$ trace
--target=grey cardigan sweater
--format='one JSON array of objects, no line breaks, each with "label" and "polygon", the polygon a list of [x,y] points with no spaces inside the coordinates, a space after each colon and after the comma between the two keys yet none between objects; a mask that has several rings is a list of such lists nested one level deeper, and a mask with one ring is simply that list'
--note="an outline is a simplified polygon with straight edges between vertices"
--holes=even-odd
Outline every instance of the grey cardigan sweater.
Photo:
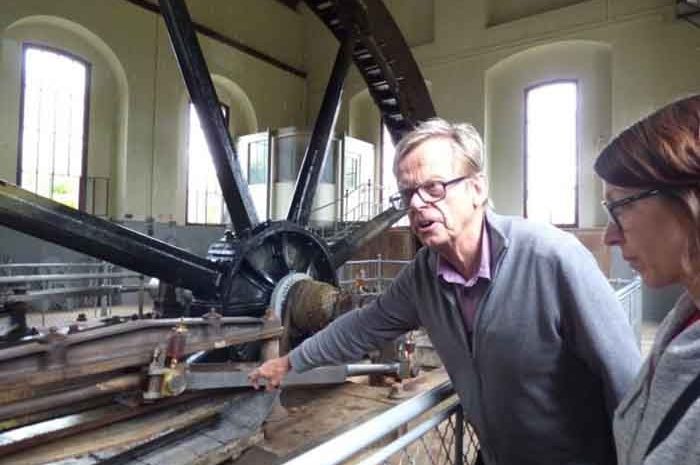
[{"label": "grey cardigan sweater", "polygon": [[686,320],[694,310],[694,304],[686,293],[680,299],[672,311],[667,315],[659,329],[651,352],[632,387],[622,401],[615,414],[614,428],[619,464],[624,465],[700,465],[700,399],[695,400],[668,436],[645,458],[645,454],[654,434],[668,411],[690,382],[700,374],[700,323],[695,323],[678,334]]},{"label": "grey cardigan sweater", "polygon": [[478,435],[486,465],[607,464],[616,462],[612,434],[612,414],[622,396],[631,383],[640,365],[640,357],[632,331],[614,294],[590,253],[571,235],[551,227],[487,212],[487,228],[491,242],[492,279],[479,305],[474,325],[473,342],[469,344],[452,286],[436,276],[436,252],[423,248],[383,295],[367,306],[344,315],[290,353],[293,370],[300,371],[324,364],[337,364],[361,358],[367,351],[417,327],[425,327],[448,372],[468,418]]}]

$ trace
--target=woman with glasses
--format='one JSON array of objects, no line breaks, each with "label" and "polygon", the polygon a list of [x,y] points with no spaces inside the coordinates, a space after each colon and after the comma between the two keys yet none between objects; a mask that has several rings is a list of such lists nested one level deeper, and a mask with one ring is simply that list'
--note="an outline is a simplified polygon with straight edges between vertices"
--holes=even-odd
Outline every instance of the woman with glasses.
[{"label": "woman with glasses", "polygon": [[685,292],[660,326],[650,355],[643,366],[635,383],[616,410],[614,429],[619,463],[633,465],[700,464],[700,309],[700,174],[700,96],[693,96],[669,105],[625,130],[602,151],[595,164],[595,170],[605,183],[605,200],[603,204],[609,215],[605,244],[619,246],[626,261],[639,273],[646,284],[654,288],[677,283],[685,287]]}]

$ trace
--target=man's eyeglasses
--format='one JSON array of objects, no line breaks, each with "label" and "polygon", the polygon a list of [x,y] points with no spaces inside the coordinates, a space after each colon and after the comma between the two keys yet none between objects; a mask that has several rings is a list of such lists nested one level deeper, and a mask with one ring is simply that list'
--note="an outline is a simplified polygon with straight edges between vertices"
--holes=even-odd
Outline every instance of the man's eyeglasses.
[{"label": "man's eyeglasses", "polygon": [[427,181],[415,187],[402,189],[397,193],[389,197],[392,207],[398,210],[404,210],[408,209],[412,198],[417,193],[424,203],[435,203],[445,198],[446,194],[446,188],[463,180],[469,178],[469,176],[462,176],[448,181],[434,180]]},{"label": "man's eyeglasses", "polygon": [[609,223],[614,223],[622,232],[622,226],[619,217],[619,209],[634,202],[650,197],[658,195],[662,193],[662,189],[651,189],[640,193],[632,195],[613,201],[603,201],[602,204],[608,215]]}]

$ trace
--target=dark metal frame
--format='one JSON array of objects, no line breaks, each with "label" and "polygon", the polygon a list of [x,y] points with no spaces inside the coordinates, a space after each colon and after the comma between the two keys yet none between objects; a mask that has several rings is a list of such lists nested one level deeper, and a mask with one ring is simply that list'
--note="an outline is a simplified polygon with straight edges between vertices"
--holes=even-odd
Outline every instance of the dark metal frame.
[{"label": "dark metal frame", "polygon": [[28,41],[22,43],[22,60],[20,84],[18,149],[16,173],[16,181],[17,185],[21,185],[21,181],[23,150],[24,116],[25,110],[24,106],[25,100],[26,76],[26,52],[30,49],[35,49],[47,51],[66,57],[81,64],[85,67],[86,76],[84,102],[83,127],[82,144],[82,162],[78,196],[78,209],[85,212],[86,206],[87,174],[89,133],[92,64],[84,58],[74,53],[56,47],[34,42]]},{"label": "dark metal frame", "polygon": [[676,16],[692,24],[697,27],[700,27],[700,5],[692,4],[686,1],[682,0],[676,0]]},{"label": "dark metal frame", "polygon": [[574,83],[576,86],[576,96],[577,100],[576,115],[576,173],[575,196],[575,218],[573,224],[553,224],[560,228],[575,228],[579,227],[579,209],[580,173],[580,154],[579,139],[581,121],[580,116],[580,88],[578,79],[556,79],[544,81],[525,87],[523,94],[523,149],[522,153],[523,167],[523,216],[527,219],[527,181],[528,177],[527,126],[527,97],[529,92],[537,88],[553,84],[564,83]]}]

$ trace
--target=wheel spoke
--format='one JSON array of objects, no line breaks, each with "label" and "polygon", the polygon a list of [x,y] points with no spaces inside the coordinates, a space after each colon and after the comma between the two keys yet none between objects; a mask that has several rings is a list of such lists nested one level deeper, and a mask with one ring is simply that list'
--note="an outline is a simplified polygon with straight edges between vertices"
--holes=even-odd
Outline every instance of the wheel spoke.
[{"label": "wheel spoke", "polygon": [[276,280],[266,272],[246,258],[242,264],[239,273],[245,275],[252,284],[256,285],[259,289],[270,290],[275,286]]},{"label": "wheel spoke", "polygon": [[314,127],[297,180],[287,219],[292,222],[302,225],[308,224],[315,194],[318,188],[321,172],[329,155],[330,142],[333,134],[342,97],[343,84],[352,61],[352,50],[354,41],[351,37],[347,37],[340,46]]},{"label": "wheel spoke", "polygon": [[251,229],[259,222],[252,198],[241,172],[240,165],[221,111],[219,101],[208,70],[184,0],[161,0],[160,4],[165,22],[167,26],[173,48],[192,101],[196,109],[214,164],[224,200],[228,209],[233,225],[237,232]]}]

